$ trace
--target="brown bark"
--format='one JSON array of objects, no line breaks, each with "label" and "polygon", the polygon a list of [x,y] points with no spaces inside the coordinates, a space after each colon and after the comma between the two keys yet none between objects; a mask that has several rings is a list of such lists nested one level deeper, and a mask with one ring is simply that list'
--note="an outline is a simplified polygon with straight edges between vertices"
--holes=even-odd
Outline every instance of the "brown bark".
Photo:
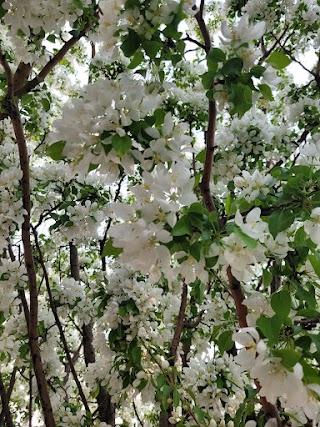
[{"label": "brown bark", "polygon": [[[111,397],[103,386],[100,386],[99,393],[97,397],[98,411],[100,421],[105,422],[113,427],[115,424],[115,407],[111,401]],[[91,363],[95,363],[96,358],[95,355],[95,350],[93,344],[93,330],[92,322],[82,327],[83,339],[84,356],[86,367]],[[69,245],[70,251],[70,263],[71,275],[75,280],[80,281],[80,272],[78,255],[78,251],[76,247],[71,241]]]},{"label": "brown bark", "polygon": [[24,256],[28,279],[30,299],[30,306],[29,313],[24,311],[25,316],[28,327],[29,343],[33,366],[37,382],[38,390],[44,417],[46,427],[55,427],[55,423],[53,415],[51,403],[48,391],[47,384],[38,341],[38,296],[37,281],[30,234],[30,213],[31,209],[30,190],[29,161],[27,147],[18,106],[13,97],[14,93],[14,82],[11,70],[4,56],[1,51],[0,56],[0,61],[5,71],[7,78],[7,95],[3,103],[3,107],[11,120],[18,147],[20,164],[22,172],[21,186],[23,206],[26,212],[22,226],[22,240],[24,251]]},{"label": "brown bark", "polygon": [[7,427],[14,427],[14,426],[11,413],[9,406],[9,401],[8,394],[5,388],[2,377],[2,375],[0,372],[0,393],[2,406],[5,420],[6,420]]},{"label": "brown bark", "polygon": [[[200,185],[201,192],[203,200],[209,212],[217,211],[214,200],[211,193],[210,187],[213,163],[214,159],[215,135],[216,119],[216,114],[217,114],[215,101],[209,101],[208,122],[208,126],[206,134],[206,155],[202,178]],[[227,269],[227,273],[230,292],[234,300],[239,324],[240,327],[246,327],[247,325],[246,317],[247,313],[247,307],[243,303],[245,297],[240,282],[233,276],[230,265]],[[205,52],[208,54],[211,48],[211,42],[209,33],[203,17],[205,0],[201,0],[200,8],[198,12],[195,16],[205,45]],[[267,402],[265,398],[260,396],[260,402],[263,408],[265,415],[276,418],[278,427],[282,425],[278,411],[276,407],[268,402]],[[219,218],[219,224],[221,228],[224,224],[223,219]],[[258,382],[255,382],[258,391],[260,390],[260,386]]]}]

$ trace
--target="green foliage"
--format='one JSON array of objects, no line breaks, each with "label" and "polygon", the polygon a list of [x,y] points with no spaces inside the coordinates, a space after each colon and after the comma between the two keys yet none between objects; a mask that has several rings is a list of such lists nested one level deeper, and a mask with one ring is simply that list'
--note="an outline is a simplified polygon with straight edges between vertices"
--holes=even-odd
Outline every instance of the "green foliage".
[{"label": "green foliage", "polygon": [[62,155],[66,142],[64,141],[57,141],[49,146],[46,150],[46,155],[50,157],[55,161],[62,160],[65,158],[63,154]]},{"label": "green foliage", "polygon": [[278,70],[281,70],[285,68],[291,63],[291,59],[281,51],[275,51],[271,53],[271,55],[267,58],[266,62],[270,64],[274,68]]}]

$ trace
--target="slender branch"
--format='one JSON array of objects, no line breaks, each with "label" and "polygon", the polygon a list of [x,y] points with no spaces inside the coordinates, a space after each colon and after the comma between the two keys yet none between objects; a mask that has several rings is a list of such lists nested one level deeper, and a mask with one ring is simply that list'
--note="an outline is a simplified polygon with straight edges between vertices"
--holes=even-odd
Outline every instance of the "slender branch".
[{"label": "slender branch", "polygon": [[1,371],[0,373],[0,393],[3,411],[4,413],[7,426],[8,427],[14,427],[14,426],[11,413],[9,406],[9,402],[8,395],[5,389],[5,387],[3,381]]},{"label": "slender branch", "polygon": [[138,420],[141,427],[144,427],[144,425],[138,413],[136,405],[133,399],[133,406],[135,414]]},{"label": "slender branch", "polygon": [[[260,60],[259,63],[263,62],[274,50],[278,45],[281,41],[285,35],[289,27],[288,25],[287,25],[281,35],[279,36],[271,47],[269,50],[264,49],[263,55]],[[263,45],[264,45],[263,41],[263,37],[261,43]]]},{"label": "slender branch", "polygon": [[318,52],[318,59],[316,67],[315,76],[316,83],[319,90],[320,90],[320,52]]},{"label": "slender branch", "polygon": [[[23,289],[19,289],[18,292],[18,294],[22,304],[27,325],[28,331],[29,329],[29,323],[30,315],[29,308],[26,297],[25,292]],[[11,261],[15,261],[16,258],[12,249],[12,246],[9,240],[8,241],[8,250]]]},{"label": "slender branch", "polygon": [[181,335],[183,330],[185,313],[187,305],[187,299],[188,289],[187,284],[183,281],[181,297],[181,302],[178,316],[177,323],[174,334],[171,344],[170,353],[170,362],[171,366],[173,366],[176,358],[178,346],[180,342]]},{"label": "slender branch", "polygon": [[29,414],[29,427],[32,427],[33,408],[33,395],[32,378],[33,378],[31,369],[30,368],[29,375],[29,406],[28,410]]},{"label": "slender branch", "polygon": [[35,375],[37,380],[38,389],[46,427],[55,427],[55,423],[43,365],[41,357],[38,339],[38,298],[37,281],[32,249],[30,231],[30,213],[31,209],[30,188],[30,180],[29,159],[28,152],[19,110],[17,103],[13,98],[14,87],[13,86],[13,74],[2,52],[0,52],[0,61],[6,73],[8,86],[7,95],[4,101],[3,106],[11,120],[18,147],[20,163],[22,174],[21,184],[23,208],[25,210],[24,219],[22,226],[22,239],[24,251],[24,257],[27,273],[29,285],[30,305],[30,312],[24,310],[25,317],[28,327],[29,343]]},{"label": "slender branch", "polygon": [[199,47],[205,50],[206,48],[206,46],[202,43],[198,41],[195,39],[194,39],[187,34],[185,35],[187,36],[182,39],[184,41],[188,41],[195,44]]},{"label": "slender branch", "polygon": [[217,113],[215,101],[209,101],[208,124],[206,135],[206,154],[202,178],[200,185],[201,194],[205,204],[209,212],[216,211],[216,207],[212,196],[210,187],[212,170],[213,165],[214,151],[215,138],[216,118]]},{"label": "slender branch", "polygon": [[[81,348],[83,344],[83,342],[82,340],[79,346],[75,351],[72,356],[72,364],[75,365],[80,355]],[[65,376],[63,380],[63,384],[66,384],[68,380],[70,372],[71,372],[70,365],[71,364],[67,364],[65,368]]]},{"label": "slender branch", "polygon": [[204,44],[204,48],[207,54],[210,51],[211,47],[211,41],[209,32],[206,25],[203,16],[205,0],[201,0],[200,8],[196,15],[195,14],[195,19],[196,19],[203,38]]},{"label": "slender branch", "polygon": [[[208,124],[208,128],[206,134],[206,155],[202,178],[200,185],[201,194],[206,207],[209,212],[217,211],[210,189],[210,185],[213,165],[214,155],[215,134],[217,110],[215,101],[209,101]],[[243,303],[245,297],[240,282],[233,276],[230,265],[227,270],[230,291],[235,303],[238,320],[240,327],[246,327],[247,325],[246,317],[247,313],[247,307]],[[204,0],[202,0],[199,11],[195,16],[206,47],[206,53],[210,52],[211,46],[210,36],[207,27],[203,18]],[[260,396],[260,402],[266,415],[270,415],[277,419],[278,427],[281,427],[281,422],[277,408],[273,405],[269,404],[264,397]],[[223,218],[219,218],[219,224],[221,228],[224,223]]]},{"label": "slender branch", "polygon": [[184,322],[183,327],[189,329],[193,329],[197,327],[201,322],[203,315],[205,312],[205,310],[201,310],[196,317],[196,319],[194,321]]},{"label": "slender branch", "polygon": [[[15,366],[12,372],[9,384],[7,391],[7,398],[9,404],[11,396],[11,395],[13,391],[14,383],[15,385],[16,375],[18,368],[16,367]],[[0,426],[3,426],[3,422],[5,418],[5,413],[4,406],[2,403],[2,410],[0,416]]]},{"label": "slender branch", "polygon": [[[105,422],[109,425],[114,426],[115,422],[115,409],[113,404],[111,401],[111,396],[107,392],[106,388],[100,385],[99,392],[97,397],[98,409],[99,417],[100,421]],[[84,357],[86,366],[96,361],[95,350],[93,344],[93,331],[92,320],[90,323],[82,326],[83,345],[84,351]],[[76,247],[71,241],[69,245],[70,249],[70,259],[71,275],[75,280],[80,281],[80,271],[77,246]],[[120,193],[120,187],[119,190]]]},{"label": "slender branch", "polygon": [[41,249],[39,244],[38,237],[36,230],[33,227],[33,232],[36,246],[39,258],[39,261],[42,268],[49,300],[50,307],[54,317],[57,326],[59,330],[60,337],[66,356],[68,362],[75,382],[77,386],[80,397],[86,411],[90,414],[90,409],[77,374],[74,366],[71,354],[69,350],[68,346],[63,329],[52,294],[50,284],[48,273],[46,268]]},{"label": "slender branch", "polygon": [[245,298],[240,282],[233,276],[230,265],[229,267],[228,265],[227,272],[230,292],[233,298],[235,303],[236,309],[239,325],[242,329],[248,326],[246,319],[247,313],[247,307],[241,303],[245,300]]},{"label": "slender branch", "polygon": [[90,29],[95,21],[90,19],[79,33],[78,35],[74,35],[71,39],[64,43],[62,47],[49,61],[43,68],[36,77],[29,81],[21,87],[15,90],[14,95],[20,98],[20,97],[34,89],[38,85],[43,82],[48,75],[53,69],[64,57],[68,52]]}]

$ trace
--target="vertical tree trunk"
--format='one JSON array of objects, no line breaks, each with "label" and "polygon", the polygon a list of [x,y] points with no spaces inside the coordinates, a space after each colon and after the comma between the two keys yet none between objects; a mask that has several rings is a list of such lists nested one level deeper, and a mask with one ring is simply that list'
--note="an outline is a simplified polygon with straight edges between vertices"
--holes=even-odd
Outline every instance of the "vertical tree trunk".
[{"label": "vertical tree trunk", "polygon": [[[97,399],[99,418],[101,422],[104,422],[114,427],[115,423],[115,408],[111,401],[111,397],[103,386],[100,386],[99,393]],[[83,325],[82,329],[83,337],[84,356],[86,367],[91,363],[95,363],[95,350],[93,346],[93,327],[91,321],[88,325]],[[69,245],[70,249],[70,261],[71,275],[75,280],[80,281],[80,272],[78,255],[78,251],[76,247],[71,241]]]}]

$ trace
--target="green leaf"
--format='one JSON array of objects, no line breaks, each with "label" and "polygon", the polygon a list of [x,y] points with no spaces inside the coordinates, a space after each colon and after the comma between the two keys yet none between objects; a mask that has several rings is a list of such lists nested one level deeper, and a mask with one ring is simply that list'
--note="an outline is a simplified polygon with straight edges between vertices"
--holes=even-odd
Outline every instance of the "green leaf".
[{"label": "green leaf", "polygon": [[141,348],[135,344],[136,345],[133,345],[131,349],[129,346],[129,350],[130,356],[134,364],[135,365],[139,367],[140,365],[141,367],[141,354],[142,356]]},{"label": "green leaf", "polygon": [[241,117],[252,107],[252,90],[249,86],[242,83],[235,84],[230,84],[230,92],[228,96],[228,100],[233,103],[233,107],[230,112],[232,115],[237,114]]},{"label": "green leaf", "polygon": [[172,235],[175,236],[180,236],[187,235],[192,233],[192,227],[189,220],[187,216],[183,216],[183,217],[179,219],[175,225],[172,230]]},{"label": "green leaf", "polygon": [[257,247],[257,240],[249,236],[242,231],[240,227],[236,226],[235,225],[233,232],[240,237],[243,242],[245,243],[248,248],[253,249]]},{"label": "green leaf", "polygon": [[200,162],[203,163],[205,162],[206,156],[206,150],[204,150],[206,149],[202,150],[196,155],[195,159]]},{"label": "green leaf", "polygon": [[7,14],[8,10],[3,8],[2,5],[5,1],[6,0],[1,0],[0,3],[0,19],[1,19]]},{"label": "green leaf", "polygon": [[50,157],[54,160],[57,161],[61,160],[65,158],[62,153],[66,143],[65,141],[58,141],[50,145],[46,150],[46,155]]},{"label": "green leaf", "polygon": [[77,7],[79,9],[83,10],[83,8],[84,8],[81,0],[72,0],[73,5]]},{"label": "green leaf", "polygon": [[274,311],[280,316],[283,317],[287,317],[291,309],[291,297],[290,292],[285,289],[283,289],[278,292],[274,293],[271,297],[271,306]]},{"label": "green leaf", "polygon": [[180,402],[180,393],[176,390],[174,390],[173,393],[173,404],[174,408],[177,408],[179,406]]},{"label": "green leaf", "polygon": [[115,134],[112,138],[112,146],[116,152],[119,156],[119,157],[123,157],[131,148],[132,146],[132,142],[131,138],[127,135],[123,137],[121,137],[117,134]]},{"label": "green leaf", "polygon": [[129,65],[128,66],[129,69],[133,69],[140,65],[140,63],[144,60],[144,56],[141,50],[138,50],[134,55]]},{"label": "green leaf", "polygon": [[219,63],[220,62],[224,62],[226,58],[226,56],[224,52],[220,49],[218,48],[212,48],[209,52],[207,56],[207,61]]},{"label": "green leaf", "polygon": [[310,254],[308,257],[308,258],[310,261],[315,272],[320,279],[320,253],[318,252],[313,253],[315,254]]},{"label": "green leaf", "polygon": [[283,366],[290,370],[298,363],[301,358],[302,354],[299,352],[289,349],[281,349],[277,350],[273,350],[273,354],[275,357],[279,357],[281,358],[281,362]]},{"label": "green leaf", "polygon": [[254,77],[259,78],[262,76],[266,69],[265,67],[258,65],[256,66],[254,66],[250,71],[250,75]]},{"label": "green leaf", "polygon": [[209,72],[210,71],[216,72],[218,68],[218,63],[220,62],[224,62],[226,58],[225,55],[225,53],[220,49],[216,48],[212,48],[209,52],[206,59],[207,59],[207,64]]},{"label": "green leaf", "polygon": [[194,406],[193,411],[196,415],[198,419],[198,422],[201,423],[203,422],[206,416],[206,414],[201,408],[195,407]]},{"label": "green leaf", "polygon": [[109,238],[105,243],[102,254],[101,256],[104,257],[108,256],[112,257],[116,257],[124,250],[121,248],[117,248],[113,246],[113,239],[111,238]]},{"label": "green leaf", "polygon": [[296,214],[292,209],[279,209],[271,213],[269,220],[269,229],[271,234],[274,238],[276,237],[278,233],[285,230],[291,226],[294,221]]},{"label": "green leaf", "polygon": [[265,84],[262,84],[258,86],[260,91],[263,96],[264,99],[268,101],[272,101],[274,99],[272,93],[272,91],[269,85]]},{"label": "green leaf", "polygon": [[217,344],[221,353],[223,353],[226,351],[230,350],[234,346],[234,342],[232,339],[232,337],[233,331],[229,330],[228,331],[224,331],[219,337],[217,341]]},{"label": "green leaf", "polygon": [[137,51],[141,44],[141,39],[139,35],[134,31],[130,29],[129,28],[128,33],[128,34],[123,42],[121,46],[121,48],[125,56],[129,57],[131,56]]},{"label": "green leaf", "polygon": [[56,39],[56,36],[53,34],[49,34],[47,37],[47,41],[52,42],[50,43],[55,43]]},{"label": "green leaf", "polygon": [[216,74],[214,71],[208,71],[201,76],[202,84],[205,90],[206,89],[210,89],[212,86],[212,84]]},{"label": "green leaf", "polygon": [[268,58],[266,61],[268,63],[274,68],[277,70],[281,70],[288,66],[291,62],[291,59],[282,52],[278,51],[274,51]]},{"label": "green leaf", "polygon": [[143,378],[137,388],[140,392],[145,388],[148,383],[148,380],[147,380]]},{"label": "green leaf", "polygon": [[162,388],[162,393],[165,399],[167,400],[170,396],[172,389],[170,385],[165,384]]},{"label": "green leaf", "polygon": [[157,41],[153,41],[145,40],[144,42],[143,40],[142,46],[144,49],[146,53],[151,59],[155,59],[158,53],[162,48],[163,46],[161,42]]},{"label": "green leaf", "polygon": [[264,287],[267,288],[271,285],[273,279],[273,275],[268,270],[264,269],[263,271],[263,275],[262,275]]},{"label": "green leaf", "polygon": [[167,382],[166,379],[163,374],[159,374],[156,379],[156,382],[159,389],[161,389],[166,383]]},{"label": "green leaf", "polygon": [[256,323],[258,327],[266,338],[268,338],[270,346],[271,345],[275,344],[278,342],[280,330],[282,326],[282,318],[276,314],[272,317],[271,318],[263,316],[262,316],[258,319],[257,319]]},{"label": "green leaf", "polygon": [[192,257],[197,261],[199,262],[201,258],[201,252],[202,246],[200,242],[196,242],[190,246],[189,252]]},{"label": "green leaf", "polygon": [[41,101],[40,101],[46,113],[47,112],[50,110],[50,105],[51,107],[50,101],[46,98],[42,98]]},{"label": "green leaf", "polygon": [[309,308],[302,308],[304,309],[300,309],[296,312],[296,316],[300,316],[308,318],[319,318],[320,313],[317,310]]},{"label": "green leaf", "polygon": [[21,345],[19,349],[20,356],[22,359],[26,357],[26,356],[29,352],[29,344],[27,343],[25,343]]},{"label": "green leaf", "polygon": [[296,231],[294,238],[294,242],[295,246],[302,246],[304,245],[307,238],[307,234],[306,234],[303,226]]},{"label": "green leaf", "polygon": [[309,365],[305,360],[301,359],[300,362],[301,366],[302,364],[304,374],[303,378],[306,384],[320,384],[320,381],[319,370]]},{"label": "green leaf", "polygon": [[219,71],[219,73],[220,73],[225,76],[234,75],[239,75],[243,67],[243,62],[241,58],[237,57],[235,58],[233,58],[227,61]]}]

